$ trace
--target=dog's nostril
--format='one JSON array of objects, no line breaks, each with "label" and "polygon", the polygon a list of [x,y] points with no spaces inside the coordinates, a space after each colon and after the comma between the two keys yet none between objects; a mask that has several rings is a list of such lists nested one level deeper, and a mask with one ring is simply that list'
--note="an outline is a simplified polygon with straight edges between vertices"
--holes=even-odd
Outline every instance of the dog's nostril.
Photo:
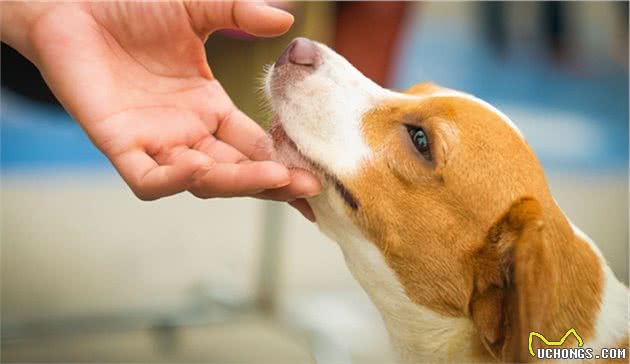
[{"label": "dog's nostril", "polygon": [[305,38],[295,38],[288,46],[276,62],[276,66],[280,66],[289,63],[306,66],[311,66],[315,67],[319,65],[320,61],[320,54],[317,45],[313,42]]}]

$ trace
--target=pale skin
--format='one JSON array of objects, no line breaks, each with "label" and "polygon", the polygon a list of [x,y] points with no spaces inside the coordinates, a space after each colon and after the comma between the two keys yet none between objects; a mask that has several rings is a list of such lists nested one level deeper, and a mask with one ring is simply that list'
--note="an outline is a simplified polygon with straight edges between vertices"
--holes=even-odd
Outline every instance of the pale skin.
[{"label": "pale skin", "polygon": [[214,77],[205,57],[204,42],[214,31],[227,28],[238,29],[257,36],[270,37],[285,33],[293,23],[293,17],[288,13],[257,2],[203,2],[174,1],[161,3],[115,2],[33,3],[4,2],[0,3],[2,40],[34,63],[59,101],[81,126],[95,145],[104,153],[137,197],[143,200],[152,200],[186,191],[200,198],[246,196],[287,201],[312,221],[313,213],[303,198],[317,195],[322,188],[314,176],[304,170],[290,170],[272,160],[273,150],[270,139],[257,124],[237,108]]}]

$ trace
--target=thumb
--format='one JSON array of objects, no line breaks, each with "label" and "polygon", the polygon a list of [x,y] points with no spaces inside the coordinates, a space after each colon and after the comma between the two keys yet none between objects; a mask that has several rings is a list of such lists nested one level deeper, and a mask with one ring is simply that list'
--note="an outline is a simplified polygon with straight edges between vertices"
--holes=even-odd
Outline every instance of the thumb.
[{"label": "thumb", "polygon": [[217,30],[222,29],[237,29],[256,36],[268,37],[281,35],[287,31],[293,23],[294,19],[290,13],[270,6],[263,2],[255,1],[227,1],[203,2],[186,2],[185,4],[192,19],[194,28],[198,30],[204,36]]}]

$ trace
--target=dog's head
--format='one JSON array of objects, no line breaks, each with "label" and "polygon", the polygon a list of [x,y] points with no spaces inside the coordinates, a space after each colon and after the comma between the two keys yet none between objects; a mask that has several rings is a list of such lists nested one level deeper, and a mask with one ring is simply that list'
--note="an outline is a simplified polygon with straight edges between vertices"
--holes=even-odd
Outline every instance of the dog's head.
[{"label": "dog's head", "polygon": [[419,84],[401,94],[382,88],[365,77],[342,57],[325,46],[305,39],[295,39],[269,71],[265,87],[275,114],[271,132],[281,161],[290,166],[308,169],[320,176],[325,190],[321,195],[309,200],[322,230],[337,240],[343,240],[349,225],[369,243],[375,245],[412,302],[444,315],[470,317],[476,326],[486,347],[497,356],[520,356],[524,349],[513,342],[544,322],[544,306],[553,298],[545,287],[553,284],[556,274],[552,260],[556,252],[546,244],[551,236],[570,233],[550,194],[539,162],[519,131],[502,112],[473,96],[428,83]]}]

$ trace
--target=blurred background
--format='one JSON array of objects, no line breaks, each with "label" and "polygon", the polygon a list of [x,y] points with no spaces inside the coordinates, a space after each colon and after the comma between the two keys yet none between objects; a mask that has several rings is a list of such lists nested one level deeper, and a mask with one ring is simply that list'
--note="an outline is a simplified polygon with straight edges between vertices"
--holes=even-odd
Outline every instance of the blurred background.
[{"label": "blurred background", "polygon": [[[201,201],[185,194],[151,202],[138,201],[73,120],[59,107],[34,68],[3,43],[2,47],[1,148],[1,277],[2,361],[9,362],[168,362],[380,363],[391,361],[389,345],[380,317],[346,268],[338,247],[287,205],[247,199]],[[521,2],[500,3],[299,2],[286,4],[297,20],[289,35],[270,40],[253,39],[234,32],[215,33],[207,43],[208,58],[215,74],[239,106],[260,123],[266,123],[256,89],[264,65],[273,62],[293,37],[304,36],[329,44],[377,83],[399,90],[427,80],[474,94],[502,109],[519,126],[542,161],[555,197],[568,216],[597,242],[619,279],[628,282],[628,2]]]}]

